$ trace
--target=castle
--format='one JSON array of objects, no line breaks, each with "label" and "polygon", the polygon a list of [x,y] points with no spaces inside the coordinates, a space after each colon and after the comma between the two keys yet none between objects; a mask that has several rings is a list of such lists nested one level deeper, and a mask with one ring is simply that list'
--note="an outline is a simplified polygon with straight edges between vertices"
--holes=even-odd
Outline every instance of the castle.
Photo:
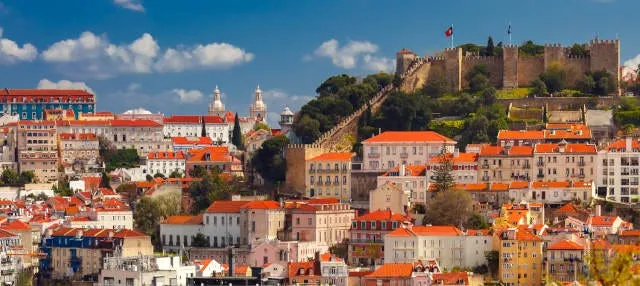
[{"label": "castle", "polygon": [[544,46],[544,53],[537,55],[529,55],[519,54],[519,47],[514,45],[503,46],[503,54],[499,56],[482,56],[472,53],[463,54],[462,48],[447,48],[436,57],[420,57],[407,49],[403,49],[397,53],[396,68],[396,74],[403,74],[411,67],[420,64],[418,70],[410,76],[404,79],[401,89],[407,92],[419,89],[431,80],[443,80],[446,84],[447,89],[452,92],[459,91],[469,86],[465,76],[473,67],[479,64],[485,64],[490,74],[490,83],[496,86],[504,88],[515,88],[521,86],[528,86],[534,80],[551,64],[556,62],[567,68],[576,79],[580,78],[584,72],[606,70],[619,82],[621,77],[620,68],[620,40],[600,40],[596,38],[585,45],[589,52],[589,56],[581,57],[573,56],[570,52],[570,47],[564,47],[559,44],[548,44]]}]

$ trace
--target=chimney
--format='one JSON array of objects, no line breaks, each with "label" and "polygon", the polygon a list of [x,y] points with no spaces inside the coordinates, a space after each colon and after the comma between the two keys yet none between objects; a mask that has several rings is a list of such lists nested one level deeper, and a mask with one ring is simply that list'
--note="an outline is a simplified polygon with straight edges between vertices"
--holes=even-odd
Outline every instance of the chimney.
[{"label": "chimney", "polygon": [[603,215],[601,213],[601,205],[596,205],[595,208],[595,216],[599,216]]},{"label": "chimney", "polygon": [[405,176],[406,174],[406,166],[403,162],[399,167],[399,175],[397,176]]},{"label": "chimney", "polygon": [[631,136],[627,136],[625,139],[625,144],[626,142],[625,146],[626,150],[624,151],[628,152],[631,152],[632,150],[632,140]]}]

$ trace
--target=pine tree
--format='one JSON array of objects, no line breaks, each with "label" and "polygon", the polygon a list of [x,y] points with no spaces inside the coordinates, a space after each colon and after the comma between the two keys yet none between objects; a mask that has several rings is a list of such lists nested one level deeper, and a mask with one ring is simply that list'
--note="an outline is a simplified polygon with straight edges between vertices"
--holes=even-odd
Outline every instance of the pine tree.
[{"label": "pine tree", "polygon": [[439,159],[440,163],[440,167],[439,165],[434,172],[435,180],[434,184],[436,193],[441,193],[439,192],[447,191],[452,189],[454,185],[454,180],[452,174],[451,176],[452,164],[450,154],[447,154],[444,145],[443,145]]},{"label": "pine tree", "polygon": [[206,129],[205,124],[205,118],[204,116],[200,119],[202,120],[202,124],[201,137],[207,137]]},{"label": "pine tree", "polygon": [[488,56],[492,56],[496,55],[494,53],[495,48],[493,40],[491,36],[489,36],[488,39],[486,50],[486,55]]},{"label": "pine tree", "polygon": [[242,149],[242,134],[239,119],[237,111],[235,115],[234,127],[232,137],[232,142],[238,149]]},{"label": "pine tree", "polygon": [[98,185],[102,188],[111,188],[110,185],[110,180],[109,176],[106,172],[102,172],[101,177],[100,185]]}]

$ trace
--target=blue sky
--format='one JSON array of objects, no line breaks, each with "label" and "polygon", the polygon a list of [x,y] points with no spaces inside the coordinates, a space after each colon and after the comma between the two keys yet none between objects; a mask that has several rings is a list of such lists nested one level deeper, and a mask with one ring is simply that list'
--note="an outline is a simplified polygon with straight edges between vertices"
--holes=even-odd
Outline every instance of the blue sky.
[{"label": "blue sky", "polygon": [[632,63],[640,63],[640,38],[636,31],[640,21],[635,13],[640,10],[640,0],[536,0],[400,1],[355,0],[351,1],[283,1],[65,0],[58,1],[0,0],[0,87],[23,88],[88,87],[97,95],[98,109],[117,112],[140,107],[167,114],[203,114],[216,84],[220,86],[228,109],[247,115],[255,84],[260,84],[269,108],[271,124],[286,104],[295,109],[312,97],[318,84],[330,75],[342,73],[361,75],[393,68],[395,52],[404,47],[422,55],[431,54],[449,45],[442,33],[453,23],[455,44],[466,42],[486,43],[487,36],[492,35],[496,42],[507,41],[506,26],[511,22],[514,44],[527,40],[568,44],[588,41],[597,33],[600,38],[612,39],[618,36],[622,43],[622,62],[635,58]]}]

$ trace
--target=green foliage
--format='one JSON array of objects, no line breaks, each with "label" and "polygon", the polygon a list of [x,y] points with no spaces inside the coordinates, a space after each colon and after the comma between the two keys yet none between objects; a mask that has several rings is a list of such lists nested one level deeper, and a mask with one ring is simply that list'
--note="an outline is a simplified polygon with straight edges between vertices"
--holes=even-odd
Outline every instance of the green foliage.
[{"label": "green foliage", "polygon": [[544,82],[549,92],[557,92],[563,90],[567,84],[567,72],[565,68],[558,63],[551,63],[544,72],[539,75],[540,80]]},{"label": "green foliage", "polygon": [[110,177],[106,172],[102,172],[101,176],[101,180],[99,186],[99,187],[104,188],[111,188],[110,185]]},{"label": "green foliage", "polygon": [[610,73],[605,70],[593,72],[586,72],[581,80],[578,81],[577,85],[580,90],[584,93],[589,94],[594,94],[602,96],[606,96],[615,91],[616,87],[616,81]]},{"label": "green foliage", "polygon": [[545,82],[539,78],[537,78],[531,83],[532,87],[530,91],[530,95],[535,96],[544,96],[548,94],[548,91],[547,86]]},{"label": "green foliage", "polygon": [[34,277],[33,270],[30,268],[24,268],[18,272],[15,285],[18,286],[30,286],[34,285],[34,280],[33,282]]},{"label": "green foliage", "polygon": [[46,201],[48,198],[48,196],[44,193],[41,192],[40,194],[36,195],[35,195],[32,193],[26,196],[26,198],[33,199],[31,200],[38,201]]},{"label": "green foliage", "polygon": [[587,45],[574,43],[574,44],[570,49],[570,55],[573,56],[580,57],[584,57],[589,56],[589,52],[586,46]]},{"label": "green foliage", "polygon": [[145,178],[146,181],[148,182],[152,182],[153,180],[153,176],[149,174],[147,174]]},{"label": "green foliage", "polygon": [[465,120],[431,120],[427,126],[428,129],[434,131],[447,137],[452,138],[461,133],[464,128]]},{"label": "green foliage", "polygon": [[159,178],[166,179],[166,177],[162,174],[158,172],[159,173],[154,174],[153,178]]},{"label": "green foliage", "polygon": [[284,157],[284,148],[288,145],[289,141],[287,137],[282,135],[280,136],[276,136],[264,141],[261,147],[256,153],[251,160],[252,165],[253,165],[258,173],[266,180],[270,182],[282,182],[285,180],[286,166],[286,161]]},{"label": "green foliage", "polygon": [[299,115],[294,122],[293,130],[303,143],[312,143],[323,133],[331,129],[343,118],[349,115],[362,106],[377,92],[392,81],[392,76],[385,73],[380,73],[368,76],[360,83],[353,77],[346,75],[333,76],[323,82],[316,90],[318,96],[303,106],[300,110]]},{"label": "green foliage", "polygon": [[485,217],[477,213],[473,213],[469,219],[466,224],[466,227],[472,229],[487,229],[491,227],[491,226],[487,221]]},{"label": "green foliage", "polygon": [[497,98],[502,99],[511,99],[524,98],[531,93],[531,88],[527,87],[518,87],[520,88],[506,89],[502,89],[497,91],[496,94]]},{"label": "green foliage", "polygon": [[138,199],[139,196],[136,184],[134,183],[123,183],[118,186],[115,191],[119,194],[124,198],[125,198],[130,205],[134,205],[134,204]]},{"label": "green foliage", "polygon": [[470,92],[475,93],[483,90],[488,87],[489,87],[489,83],[490,73],[486,64],[477,64],[464,76],[469,83],[469,88]]},{"label": "green foliage", "polygon": [[241,151],[243,147],[242,140],[242,132],[239,121],[238,113],[236,112],[235,116],[234,127],[232,134],[232,144],[237,148]]},{"label": "green foliage", "polygon": [[106,166],[107,172],[118,168],[133,168],[138,166],[140,159],[135,149],[118,149],[112,152],[110,151],[105,151],[105,157],[102,158],[106,161]]},{"label": "green foliage", "polygon": [[62,181],[58,181],[58,184],[53,186],[52,188],[55,194],[62,196],[71,196],[75,193],[74,192],[70,187],[69,182],[66,180],[60,180]]},{"label": "green foliage", "polygon": [[133,215],[135,227],[138,230],[146,234],[151,236],[154,245],[158,245],[158,230],[161,219],[171,216],[181,214],[181,196],[179,192],[172,192],[170,193],[155,197],[143,197],[136,203]]},{"label": "green foliage", "polygon": [[470,195],[466,191],[449,189],[449,190],[439,192],[432,199],[427,202],[426,210],[424,220],[424,224],[441,225],[453,225],[459,227],[463,226],[468,221],[472,214],[473,201]]},{"label": "green foliage", "polygon": [[490,251],[485,254],[485,256],[487,263],[489,274],[493,277],[497,277],[499,269],[499,252],[497,251]]},{"label": "green foliage", "polygon": [[421,214],[425,214],[425,206],[422,204],[413,204],[412,209],[414,213]]},{"label": "green foliage", "polygon": [[634,97],[625,97],[620,99],[619,106],[615,109],[613,114],[615,123],[619,126],[626,126],[630,125],[635,127],[640,126],[640,107],[636,98]]},{"label": "green foliage", "polygon": [[519,48],[519,54],[524,55],[528,55],[532,56],[545,54],[544,53],[544,46],[536,44],[532,41],[531,40],[524,42]]},{"label": "green foliage", "polygon": [[194,203],[193,203],[191,211],[193,214],[197,214],[205,210],[213,201],[220,200],[228,200],[231,196],[232,190],[231,185],[226,182],[221,178],[218,170],[214,169],[212,172],[208,172],[202,177],[202,181],[194,182],[190,185],[187,191],[191,197]]},{"label": "green foliage", "polygon": [[192,241],[191,246],[194,247],[210,247],[210,243],[208,238],[203,234],[199,232],[194,236],[192,236]]},{"label": "green foliage", "polygon": [[14,169],[5,169],[0,176],[1,184],[11,186],[23,186],[26,184],[33,183],[35,178],[35,174],[31,171],[24,171],[19,173]]},{"label": "green foliage", "polygon": [[262,122],[259,122],[255,124],[254,129],[255,131],[260,130],[270,131],[271,129],[267,124]]},{"label": "green foliage", "polygon": [[492,87],[491,87],[484,89],[481,94],[481,101],[485,106],[494,104],[496,101],[497,100],[496,89]]},{"label": "green foliage", "polygon": [[335,255],[340,258],[344,259],[345,261],[347,260],[348,250],[348,244],[343,242],[332,245],[332,246],[329,247],[329,252]]},{"label": "green foliage", "polygon": [[631,252],[616,252],[612,258],[605,259],[605,256],[595,251],[592,255],[587,256],[590,278],[595,281],[600,285],[640,285],[640,278],[635,275],[633,270],[635,262]]},{"label": "green foliage", "polygon": [[450,157],[445,154],[445,149],[443,148],[439,157],[440,165],[437,169],[434,170],[434,175],[435,179],[433,184],[435,188],[435,192],[441,193],[452,189],[455,183],[453,176],[451,175],[452,167],[452,163]]},{"label": "green foliage", "polygon": [[396,92],[388,97],[381,107],[379,112],[374,118],[372,124],[375,129],[380,128],[383,130],[424,130],[432,117],[427,97],[410,95],[400,92]]},{"label": "green foliage", "polygon": [[183,174],[178,170],[174,170],[170,173],[169,178],[182,178],[183,176]]},{"label": "green foliage", "polygon": [[486,50],[486,56],[494,56],[495,54],[495,48],[493,40],[491,36],[489,36],[488,39]]}]

